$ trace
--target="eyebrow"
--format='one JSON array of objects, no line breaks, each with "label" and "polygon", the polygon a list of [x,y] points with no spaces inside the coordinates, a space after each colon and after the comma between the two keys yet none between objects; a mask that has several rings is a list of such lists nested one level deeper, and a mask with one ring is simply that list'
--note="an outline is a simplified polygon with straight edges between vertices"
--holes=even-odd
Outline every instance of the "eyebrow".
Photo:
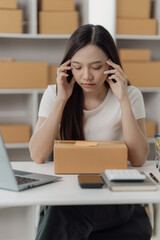
[{"label": "eyebrow", "polygon": [[[90,64],[105,63],[104,62],[106,61],[102,61],[98,60],[98,61],[91,62]],[[81,64],[81,63],[77,61],[73,61],[70,63]]]}]

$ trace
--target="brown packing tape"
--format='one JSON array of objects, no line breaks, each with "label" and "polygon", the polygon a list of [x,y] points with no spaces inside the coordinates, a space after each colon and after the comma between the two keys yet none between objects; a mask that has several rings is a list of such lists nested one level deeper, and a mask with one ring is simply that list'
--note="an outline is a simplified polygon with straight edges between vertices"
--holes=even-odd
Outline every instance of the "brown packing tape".
[{"label": "brown packing tape", "polygon": [[76,141],[75,144],[75,146],[84,147],[96,147],[98,144],[98,142],[82,141]]},{"label": "brown packing tape", "polygon": [[119,141],[115,141],[93,142],[92,146],[92,142],[81,144],[75,145],[76,141],[55,141],[54,148],[54,169],[56,174],[67,174],[90,173],[100,173],[107,169],[116,169],[114,168],[123,169],[127,169],[127,159],[128,155],[126,146],[123,142]]}]

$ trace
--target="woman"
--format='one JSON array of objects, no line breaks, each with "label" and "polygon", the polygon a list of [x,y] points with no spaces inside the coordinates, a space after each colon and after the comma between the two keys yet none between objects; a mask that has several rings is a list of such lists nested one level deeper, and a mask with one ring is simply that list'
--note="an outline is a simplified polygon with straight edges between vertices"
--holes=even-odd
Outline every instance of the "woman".
[{"label": "woman", "polygon": [[[38,163],[44,163],[52,151],[55,139],[60,138],[66,140],[89,140],[98,141],[123,139],[128,148],[128,158],[133,166],[140,166],[145,162],[148,152],[148,146],[146,137],[145,122],[145,113],[143,99],[139,90],[133,86],[129,86],[127,77],[123,71],[115,44],[111,36],[107,30],[99,25],[93,25],[87,24],[77,29],[69,39],[64,57],[57,71],[57,85],[48,86],[43,96],[39,111],[39,117],[35,131],[30,141],[29,147],[32,159]],[[45,216],[44,221],[37,235],[37,239],[88,239],[91,232],[98,230],[114,227],[126,223],[132,215],[134,207],[130,205],[116,206],[113,205],[109,206],[91,206],[49,207]],[[55,230],[55,221],[57,222]]]}]

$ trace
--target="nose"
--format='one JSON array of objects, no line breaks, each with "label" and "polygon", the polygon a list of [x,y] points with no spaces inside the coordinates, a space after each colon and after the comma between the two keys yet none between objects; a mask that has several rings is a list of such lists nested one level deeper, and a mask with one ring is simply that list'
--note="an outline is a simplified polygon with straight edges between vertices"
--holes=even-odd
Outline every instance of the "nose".
[{"label": "nose", "polygon": [[86,67],[85,69],[84,67],[83,78],[85,81],[89,81],[92,80],[92,75],[90,69]]}]

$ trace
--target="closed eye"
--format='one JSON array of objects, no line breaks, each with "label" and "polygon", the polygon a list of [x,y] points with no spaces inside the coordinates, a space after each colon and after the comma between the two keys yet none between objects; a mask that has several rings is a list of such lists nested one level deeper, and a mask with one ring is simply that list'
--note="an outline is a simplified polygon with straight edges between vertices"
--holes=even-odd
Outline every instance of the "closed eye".
[{"label": "closed eye", "polygon": [[74,69],[79,70],[82,68],[80,67],[75,67],[74,65]]},{"label": "closed eye", "polygon": [[98,66],[100,67],[93,67],[94,70],[98,70],[101,69],[102,66]]}]

